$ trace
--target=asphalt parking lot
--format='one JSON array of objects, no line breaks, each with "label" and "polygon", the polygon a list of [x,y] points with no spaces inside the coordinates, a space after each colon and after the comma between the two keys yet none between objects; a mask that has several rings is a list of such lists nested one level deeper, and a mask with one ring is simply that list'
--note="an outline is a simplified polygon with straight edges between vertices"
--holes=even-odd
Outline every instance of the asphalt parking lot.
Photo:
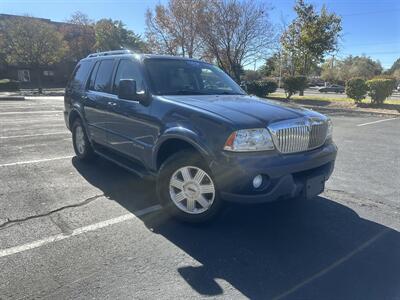
[{"label": "asphalt parking lot", "polygon": [[334,135],[339,151],[336,168],[324,194],[308,202],[292,200],[257,206],[228,205],[216,222],[203,226],[191,226],[178,223],[165,216],[156,202],[153,183],[139,178],[99,158],[93,164],[83,164],[75,159],[71,143],[71,136],[63,123],[63,101],[61,97],[42,98],[29,98],[25,101],[0,101],[0,299],[41,298],[59,299],[88,298],[189,299],[193,298],[260,299],[400,299],[400,118],[363,114],[333,113]]}]

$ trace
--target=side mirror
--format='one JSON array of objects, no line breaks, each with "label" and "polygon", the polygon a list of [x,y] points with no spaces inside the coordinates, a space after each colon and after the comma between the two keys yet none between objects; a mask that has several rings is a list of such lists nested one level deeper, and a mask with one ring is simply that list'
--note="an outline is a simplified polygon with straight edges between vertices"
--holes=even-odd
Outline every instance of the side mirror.
[{"label": "side mirror", "polygon": [[120,99],[131,100],[137,100],[136,89],[136,81],[131,79],[122,79],[124,80],[120,80],[119,85],[118,92],[118,96]]},{"label": "side mirror", "polygon": [[123,79],[119,81],[118,96],[121,99],[139,101],[141,104],[146,106],[150,104],[151,98],[148,92],[147,91],[143,91],[137,92],[137,90],[136,81],[132,79]]}]

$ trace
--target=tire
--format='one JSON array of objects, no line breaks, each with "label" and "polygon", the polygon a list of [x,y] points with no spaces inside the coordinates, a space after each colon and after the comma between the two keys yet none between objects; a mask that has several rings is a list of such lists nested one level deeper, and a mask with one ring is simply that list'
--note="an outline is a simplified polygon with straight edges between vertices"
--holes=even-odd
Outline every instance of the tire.
[{"label": "tire", "polygon": [[208,221],[215,217],[220,210],[222,202],[220,198],[211,172],[201,156],[193,151],[181,151],[172,155],[164,162],[160,168],[157,179],[157,193],[160,203],[169,214],[181,221],[192,223],[199,223]]},{"label": "tire", "polygon": [[94,152],[91,144],[87,136],[86,131],[80,119],[78,119],[73,123],[72,130],[72,135],[73,145],[75,153],[79,160],[86,161],[90,161],[94,156]]}]

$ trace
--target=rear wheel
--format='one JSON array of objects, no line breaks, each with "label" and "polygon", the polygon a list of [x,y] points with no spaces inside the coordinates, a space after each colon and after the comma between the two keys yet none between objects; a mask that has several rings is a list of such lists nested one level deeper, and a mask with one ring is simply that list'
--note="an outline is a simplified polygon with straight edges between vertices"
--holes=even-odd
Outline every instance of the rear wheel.
[{"label": "rear wheel", "polygon": [[73,146],[77,157],[81,160],[87,161],[93,158],[94,154],[93,148],[92,147],[88,139],[86,132],[80,119],[77,119],[74,123],[72,128],[72,132]]},{"label": "rear wheel", "polygon": [[157,181],[157,191],[160,202],[171,215],[181,220],[194,223],[207,221],[215,216],[220,209],[221,203],[213,178],[210,171],[199,155],[191,151],[182,151],[171,156],[164,162],[160,169]]}]

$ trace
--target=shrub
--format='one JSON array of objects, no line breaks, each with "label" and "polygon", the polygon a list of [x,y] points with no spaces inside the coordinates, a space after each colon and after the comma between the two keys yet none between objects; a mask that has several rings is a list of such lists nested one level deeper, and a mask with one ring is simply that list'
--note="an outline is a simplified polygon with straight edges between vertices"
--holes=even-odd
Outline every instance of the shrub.
[{"label": "shrub", "polygon": [[379,105],[383,103],[385,99],[391,95],[395,86],[395,80],[391,79],[380,78],[376,78],[367,81],[366,84],[368,86],[369,92],[369,96],[371,97],[371,101],[374,105],[375,104]]},{"label": "shrub", "polygon": [[355,103],[361,103],[362,99],[364,99],[368,91],[368,88],[365,82],[362,78],[353,78],[349,80],[348,80],[346,84],[346,88],[345,90],[348,97],[354,99]]},{"label": "shrub", "polygon": [[19,83],[18,81],[14,81],[9,79],[1,79],[0,82],[0,91],[18,91],[19,89]]},{"label": "shrub", "polygon": [[265,80],[261,80],[259,81],[253,81],[249,82],[246,84],[248,93],[253,94],[259,97],[264,97],[269,94],[275,92],[277,88],[278,87],[276,82],[272,81]]},{"label": "shrub", "polygon": [[283,87],[285,91],[287,99],[291,99],[289,98],[294,94],[298,92],[302,92],[306,89],[307,85],[307,78],[304,76],[291,76],[283,79]]}]

